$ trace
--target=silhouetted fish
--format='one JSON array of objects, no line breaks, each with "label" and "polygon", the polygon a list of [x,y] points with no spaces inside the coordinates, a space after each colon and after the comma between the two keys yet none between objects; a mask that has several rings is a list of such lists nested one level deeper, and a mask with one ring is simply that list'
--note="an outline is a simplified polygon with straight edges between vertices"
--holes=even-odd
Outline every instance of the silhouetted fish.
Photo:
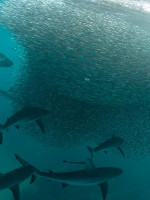
[{"label": "silhouetted fish", "polygon": [[[106,167],[96,168],[94,164],[93,165],[92,160],[89,160],[88,167],[86,170],[73,171],[69,172],[59,172],[57,173],[50,171],[48,173],[39,171],[40,170],[36,170],[36,173],[39,175],[47,178],[51,180],[49,181],[54,181],[62,184],[63,187],[65,187],[69,185],[80,186],[86,186],[99,185],[101,189],[103,198],[103,200],[106,200],[107,195],[108,191],[108,181],[113,179],[122,174],[123,172],[123,170],[119,168],[113,167]],[[16,159],[23,165],[30,164],[24,160],[24,159],[17,155],[16,154]]]},{"label": "silhouetted fish", "polygon": [[124,153],[120,147],[120,146],[123,142],[123,139],[119,137],[115,136],[112,136],[111,138],[100,144],[96,147],[94,148],[90,148],[92,147],[87,146],[87,148],[91,154],[91,157],[93,157],[93,153],[100,151],[104,151],[106,154],[108,150],[116,149],[117,148],[120,152],[124,158],[125,158],[125,157]]},{"label": "silhouetted fish", "polygon": [[[1,131],[6,130],[10,127],[14,125],[18,130],[21,124],[26,124],[31,122],[34,121],[36,122],[44,134],[45,130],[44,125],[41,119],[43,117],[49,114],[50,113],[49,110],[43,108],[37,107],[26,107],[21,110],[17,112],[9,118],[7,120],[4,125],[0,125],[0,129]],[[3,139],[2,135],[2,132],[0,132],[0,142],[1,144]]]},{"label": "silhouetted fish", "polygon": [[25,180],[30,176],[32,176],[31,179],[30,183],[33,183],[35,181],[35,177],[33,173],[37,170],[36,168],[30,165],[25,165],[21,167],[11,171],[5,174],[0,173],[0,190],[6,189],[7,188],[11,190],[13,194],[15,200],[20,200],[20,193],[19,184]]}]

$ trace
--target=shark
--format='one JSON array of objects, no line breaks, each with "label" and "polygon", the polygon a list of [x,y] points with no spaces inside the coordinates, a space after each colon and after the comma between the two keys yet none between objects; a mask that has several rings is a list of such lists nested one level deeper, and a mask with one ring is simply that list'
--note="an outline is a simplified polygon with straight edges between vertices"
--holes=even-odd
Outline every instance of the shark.
[{"label": "shark", "polygon": [[38,169],[30,165],[28,165],[26,164],[9,172],[4,174],[0,173],[0,190],[7,189],[8,187],[11,191],[15,200],[20,200],[20,191],[19,184],[21,183],[29,177],[31,176],[30,184],[32,184],[36,179],[35,172],[39,170]]},{"label": "shark", "polygon": [[104,142],[98,145],[97,147],[93,148],[89,146],[87,146],[88,151],[91,153],[91,158],[93,157],[93,153],[101,151],[105,151],[103,152],[107,153],[107,151],[112,150],[117,148],[120,152],[123,157],[125,158],[125,155],[123,151],[120,146],[121,146],[121,145],[124,141],[121,137],[115,136],[113,136]]},{"label": "shark", "polygon": [[[55,172],[51,171],[47,172],[44,172],[37,170],[34,171],[41,177],[49,178],[48,179],[49,181],[53,181],[62,184],[63,188],[64,188],[70,185],[75,186],[90,186],[97,185],[100,187],[102,194],[103,200],[107,200],[106,199],[108,192],[108,181],[110,181],[119,176],[123,173],[123,170],[121,168],[113,167],[104,167],[96,168],[92,161],[92,159],[88,159],[87,167],[83,170],[74,171],[66,172]],[[23,166],[28,165],[32,165],[23,159],[23,158],[16,154],[16,158]]]},{"label": "shark", "polygon": [[13,62],[4,55],[5,54],[0,53],[0,67],[9,67],[13,65]]},{"label": "shark", "polygon": [[20,110],[11,116],[12,117],[7,118],[7,121],[3,124],[4,125],[0,124],[0,141],[1,145],[3,141],[3,136],[2,132],[5,130],[8,130],[11,126],[15,126],[18,130],[20,127],[20,125],[29,123],[35,121],[43,133],[45,133],[45,129],[44,125],[41,119],[51,113],[50,112],[50,111],[44,108],[38,107],[24,107],[24,108]]}]

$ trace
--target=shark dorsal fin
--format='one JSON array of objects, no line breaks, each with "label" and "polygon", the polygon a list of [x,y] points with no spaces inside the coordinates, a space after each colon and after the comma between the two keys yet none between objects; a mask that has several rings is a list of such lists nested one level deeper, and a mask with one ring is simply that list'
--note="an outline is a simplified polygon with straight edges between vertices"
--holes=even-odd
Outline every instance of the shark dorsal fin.
[{"label": "shark dorsal fin", "polygon": [[107,195],[108,191],[108,183],[106,182],[104,182],[100,184],[99,185],[101,189],[103,200],[106,200]]},{"label": "shark dorsal fin", "polygon": [[96,167],[93,162],[92,159],[87,159],[85,166],[85,170],[91,170],[96,168]]},{"label": "shark dorsal fin", "polygon": [[10,188],[10,189],[13,195],[15,200],[20,200],[20,190],[19,185],[15,185],[11,187]]}]

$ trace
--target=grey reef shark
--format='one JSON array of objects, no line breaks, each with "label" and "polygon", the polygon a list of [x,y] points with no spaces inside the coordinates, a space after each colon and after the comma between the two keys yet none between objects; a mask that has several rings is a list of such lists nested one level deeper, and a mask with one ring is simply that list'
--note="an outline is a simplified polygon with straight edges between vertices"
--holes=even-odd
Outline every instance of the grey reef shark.
[{"label": "grey reef shark", "polygon": [[[84,170],[73,171],[67,172],[51,172],[53,171],[46,172],[42,172],[38,170],[35,170],[36,173],[41,177],[45,177],[49,179],[49,181],[53,181],[56,182],[61,183],[63,187],[66,187],[70,185],[75,186],[90,186],[97,185],[100,187],[102,194],[103,200],[106,200],[107,195],[108,191],[108,181],[110,181],[115,178],[119,176],[123,173],[123,170],[121,168],[113,167],[104,167],[96,168],[91,159],[89,159],[86,167]],[[16,159],[23,165],[32,165],[19,156],[17,154]]]},{"label": "grey reef shark", "polygon": [[[38,169],[30,165],[26,164],[23,165],[23,166],[13,170],[9,172],[4,174],[0,173],[0,190],[7,189],[7,188],[11,190],[12,193],[15,200],[20,200],[20,191],[19,184],[25,180],[29,177],[31,176],[30,184],[31,184],[35,181],[36,177],[34,173],[38,173],[40,174]],[[17,154],[14,155],[17,157]]]},{"label": "grey reef shark", "polygon": [[18,130],[20,127],[20,125],[27,124],[32,122],[35,121],[40,128],[43,133],[45,132],[45,128],[43,123],[41,119],[51,113],[50,112],[48,109],[47,109],[39,107],[24,107],[24,108],[20,110],[7,119],[7,121],[2,125],[0,125],[0,142],[2,145],[3,139],[3,132],[4,130],[8,130],[11,126],[15,126]]},{"label": "grey reef shark", "polygon": [[13,62],[7,58],[4,54],[0,53],[0,67],[9,67],[13,65]]},{"label": "grey reef shark", "polygon": [[100,151],[104,151],[106,154],[109,150],[118,149],[120,151],[121,155],[125,158],[125,155],[120,146],[121,146],[124,141],[121,137],[113,136],[104,142],[98,145],[97,147],[93,148],[89,146],[87,146],[88,151],[91,153],[91,159],[93,156],[93,154]]}]

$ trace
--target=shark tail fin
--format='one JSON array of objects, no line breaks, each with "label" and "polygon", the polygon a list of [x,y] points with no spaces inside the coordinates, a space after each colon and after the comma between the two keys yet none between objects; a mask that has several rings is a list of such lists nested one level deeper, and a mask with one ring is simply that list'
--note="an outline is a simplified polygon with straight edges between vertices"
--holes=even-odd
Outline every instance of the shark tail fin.
[{"label": "shark tail fin", "polygon": [[32,165],[30,163],[26,161],[21,157],[17,154],[15,154],[15,158],[24,166],[28,165]]},{"label": "shark tail fin", "polygon": [[20,156],[17,154],[15,154],[15,158],[24,166],[28,166],[27,165],[34,167],[36,173],[39,174],[40,174],[40,171],[35,167],[31,164],[25,160]]},{"label": "shark tail fin", "polygon": [[91,153],[91,158],[93,158],[93,155],[94,149],[89,146],[87,146],[88,151]]}]

